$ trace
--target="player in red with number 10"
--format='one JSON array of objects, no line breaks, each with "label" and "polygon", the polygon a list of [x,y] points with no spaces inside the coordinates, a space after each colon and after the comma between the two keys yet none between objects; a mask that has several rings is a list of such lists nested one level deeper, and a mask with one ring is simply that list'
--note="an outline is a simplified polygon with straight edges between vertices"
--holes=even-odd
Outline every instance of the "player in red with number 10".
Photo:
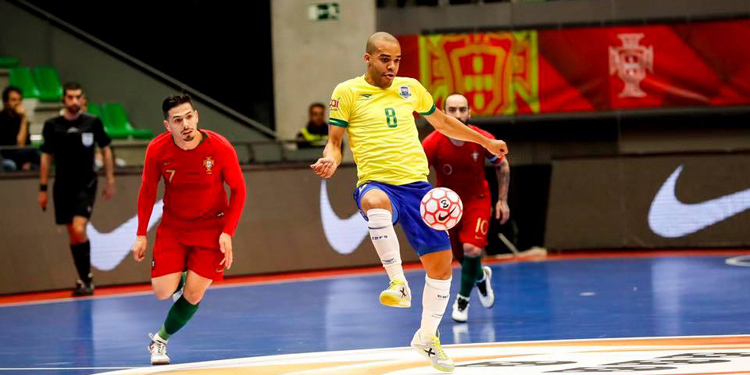
[{"label": "player in red with number 10", "polygon": [[[147,228],[156,197],[158,182],[163,179],[165,185],[163,215],[156,236],[151,267],[152,287],[158,299],[163,300],[182,293],[172,306],[160,331],[151,337],[150,351],[152,364],[169,364],[166,349],[167,340],[190,320],[197,310],[204,293],[212,282],[223,278],[223,270],[232,266],[232,239],[245,202],[246,190],[244,179],[234,147],[222,136],[214,132],[197,128],[199,116],[188,93],[166,97],[162,106],[167,131],[151,141],[147,148],[138,200],[138,228],[136,241],[132,249],[134,258],[139,262],[143,260],[147,246]],[[230,187],[230,198],[228,204],[224,183]],[[183,271],[187,271],[183,286]]]},{"label": "player in red with number 10", "polygon": [[[510,212],[507,202],[510,169],[507,158],[495,156],[476,144],[452,139],[434,131],[422,142],[429,164],[435,169],[437,177],[437,186],[452,189],[461,197],[464,207],[462,221],[449,231],[454,258],[459,260],[462,265],[461,287],[453,306],[452,319],[458,322],[467,322],[468,316],[469,298],[474,285],[477,287],[481,304],[488,309],[494,305],[494,294],[491,284],[491,268],[481,265],[481,251],[487,244],[487,236],[491,211],[491,200],[484,170],[485,159],[495,165],[498,181],[499,194],[494,216],[503,224],[508,220]],[[446,97],[444,109],[445,113],[457,119],[488,138],[495,139],[491,134],[469,124],[470,112],[468,101],[464,95],[456,93]]]}]

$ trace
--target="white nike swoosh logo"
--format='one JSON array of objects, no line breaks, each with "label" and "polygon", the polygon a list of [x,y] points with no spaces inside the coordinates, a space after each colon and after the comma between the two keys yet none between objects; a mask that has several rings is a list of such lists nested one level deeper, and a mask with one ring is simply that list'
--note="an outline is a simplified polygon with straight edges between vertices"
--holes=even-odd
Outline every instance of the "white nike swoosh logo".
[{"label": "white nike swoosh logo", "polygon": [[699,203],[693,204],[685,204],[679,201],[675,194],[675,186],[683,167],[681,164],[665,182],[657,193],[651,205],[648,217],[649,226],[654,233],[665,238],[676,238],[685,236],[727,219],[750,208],[750,189],[741,191]]},{"label": "white nike swoosh logo", "polygon": [[350,217],[346,219],[341,219],[334,211],[329,201],[326,183],[326,179],[321,181],[320,203],[321,219],[325,236],[330,245],[337,253],[346,255],[352,253],[362,242],[369,233],[366,221],[359,213],[355,213]]},{"label": "white nike swoosh logo", "polygon": [[[99,233],[90,221],[87,226],[87,233],[91,243],[91,264],[98,269],[104,271],[110,271],[119,265],[125,257],[129,254],[131,250],[130,246],[134,240],[138,225],[138,217],[135,215],[109,233]],[[151,218],[148,225],[148,230],[152,229],[161,218],[163,213],[163,203],[161,199],[154,204]]]}]

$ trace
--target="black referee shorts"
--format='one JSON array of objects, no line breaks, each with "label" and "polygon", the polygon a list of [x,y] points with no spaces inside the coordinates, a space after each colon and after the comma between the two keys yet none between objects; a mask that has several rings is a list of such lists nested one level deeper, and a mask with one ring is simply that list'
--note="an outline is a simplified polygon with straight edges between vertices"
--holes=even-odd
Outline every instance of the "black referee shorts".
[{"label": "black referee shorts", "polygon": [[90,218],[93,210],[97,189],[97,179],[95,176],[90,182],[83,184],[55,183],[53,191],[53,197],[55,209],[55,221],[59,225],[71,224],[74,216],[81,216],[86,218]]}]

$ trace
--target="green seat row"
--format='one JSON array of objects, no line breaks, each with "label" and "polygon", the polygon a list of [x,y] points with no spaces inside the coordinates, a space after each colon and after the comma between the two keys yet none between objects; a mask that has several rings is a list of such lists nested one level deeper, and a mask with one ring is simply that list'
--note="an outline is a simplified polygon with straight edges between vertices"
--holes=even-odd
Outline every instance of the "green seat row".
[{"label": "green seat row", "polygon": [[9,69],[14,68],[19,66],[19,60],[15,58],[7,57],[0,57],[0,69]]},{"label": "green seat row", "polygon": [[104,124],[105,130],[112,139],[127,139],[131,138],[138,139],[153,139],[153,132],[149,129],[142,129],[134,128],[130,122],[124,107],[121,103],[106,103],[101,105],[90,102],[87,105],[87,110],[89,114],[94,115],[100,118]]},{"label": "green seat row", "polygon": [[43,102],[61,102],[63,91],[58,72],[55,68],[46,66],[39,66],[32,69],[25,67],[16,67],[10,69],[9,80],[9,84],[20,88],[25,98],[36,98]]}]

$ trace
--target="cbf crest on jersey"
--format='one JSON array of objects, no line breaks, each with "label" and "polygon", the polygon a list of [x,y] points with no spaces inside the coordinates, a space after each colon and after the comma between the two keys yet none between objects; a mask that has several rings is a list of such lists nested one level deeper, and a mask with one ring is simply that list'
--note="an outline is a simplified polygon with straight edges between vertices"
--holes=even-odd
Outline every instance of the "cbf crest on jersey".
[{"label": "cbf crest on jersey", "polygon": [[410,91],[410,87],[406,85],[404,85],[400,87],[400,94],[403,98],[407,99],[408,98],[412,95]]},{"label": "cbf crest on jersey", "polygon": [[89,132],[85,132],[81,134],[81,137],[83,146],[87,147],[91,147],[93,145],[94,141],[94,137],[93,133]]},{"label": "cbf crest on jersey", "polygon": [[203,162],[203,165],[206,169],[206,173],[208,174],[212,174],[212,168],[215,164],[215,161],[210,157],[206,157]]}]

